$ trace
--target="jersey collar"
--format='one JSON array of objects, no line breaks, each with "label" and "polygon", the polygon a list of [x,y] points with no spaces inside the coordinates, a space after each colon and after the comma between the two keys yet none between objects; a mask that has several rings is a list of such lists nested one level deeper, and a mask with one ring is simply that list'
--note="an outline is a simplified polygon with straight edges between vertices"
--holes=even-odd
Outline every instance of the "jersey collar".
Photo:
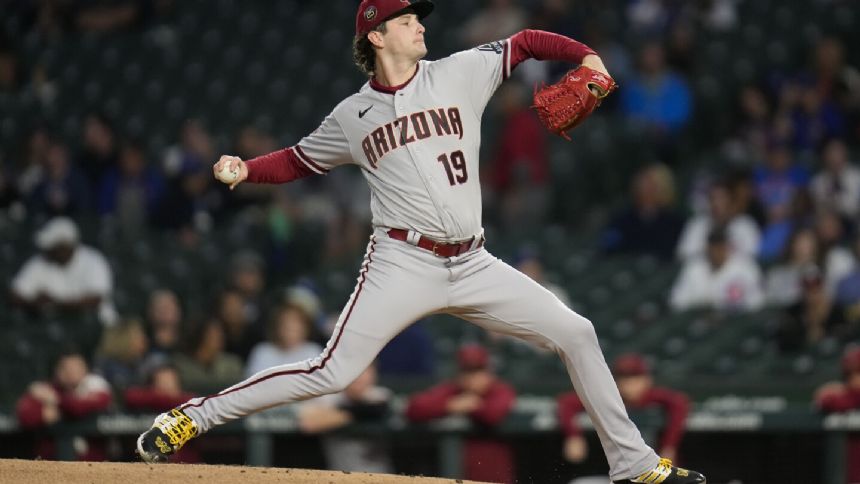
[{"label": "jersey collar", "polygon": [[416,69],[412,76],[408,80],[401,84],[396,86],[385,86],[381,84],[377,81],[375,77],[371,78],[369,82],[370,87],[379,92],[393,95],[399,90],[403,89],[406,86],[414,79],[418,72],[420,68],[421,63],[418,61]]}]

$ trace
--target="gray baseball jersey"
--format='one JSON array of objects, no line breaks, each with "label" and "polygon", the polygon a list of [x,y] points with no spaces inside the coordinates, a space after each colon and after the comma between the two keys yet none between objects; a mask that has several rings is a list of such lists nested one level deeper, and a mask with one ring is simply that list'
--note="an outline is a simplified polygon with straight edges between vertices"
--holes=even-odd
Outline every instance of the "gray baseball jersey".
[{"label": "gray baseball jersey", "polygon": [[455,54],[437,61],[420,61],[415,75],[405,86],[393,93],[385,92],[367,82],[360,91],[341,102],[314,132],[299,142],[297,152],[313,171],[321,173],[340,165],[355,163],[361,167],[371,189],[371,206],[374,226],[410,229],[438,240],[463,240],[480,233],[482,205],[478,172],[480,143],[481,116],[490,97],[510,72],[506,40]]},{"label": "gray baseball jersey", "polygon": [[[341,164],[358,163],[371,187],[374,230],[354,292],[347,303],[321,356],[301,362],[269,368],[215,395],[193,399],[181,406],[203,432],[222,423],[277,405],[340,391],[360,374],[392,338],[418,318],[435,313],[448,313],[496,332],[513,335],[555,350],[565,363],[574,386],[593,422],[608,460],[612,479],[628,479],[654,467],[659,459],[630,420],[603,356],[592,323],[565,306],[554,294],[488,252],[474,238],[468,250],[454,257],[442,257],[417,245],[418,235],[446,241],[466,240],[481,232],[481,203],[478,169],[481,115],[492,93],[509,74],[508,40],[490,44],[433,62],[420,61],[415,77],[397,89],[386,89],[370,83],[336,107],[319,128],[296,145],[297,156],[312,170],[321,174]],[[386,227],[411,230],[408,243],[388,237]]]}]

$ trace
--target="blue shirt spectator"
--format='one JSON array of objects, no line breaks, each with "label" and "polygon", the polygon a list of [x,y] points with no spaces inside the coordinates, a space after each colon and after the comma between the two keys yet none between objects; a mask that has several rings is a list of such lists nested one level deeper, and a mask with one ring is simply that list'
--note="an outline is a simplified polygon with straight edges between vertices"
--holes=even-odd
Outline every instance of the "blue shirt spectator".
[{"label": "blue shirt spectator", "polygon": [[658,130],[667,134],[672,134],[683,128],[689,120],[692,112],[692,97],[687,81],[681,76],[666,69],[663,48],[657,43],[650,43],[645,46],[640,54],[640,68],[638,73],[630,78],[620,92],[622,110],[627,116],[655,125]]},{"label": "blue shirt spectator", "polygon": [[380,353],[377,360],[379,373],[385,376],[432,376],[434,372],[434,352],[432,339],[428,331],[420,321],[407,328],[387,344]]},{"label": "blue shirt spectator", "polygon": [[125,226],[139,226],[146,222],[156,209],[164,189],[162,177],[156,170],[148,166],[142,150],[136,145],[126,145],[122,150],[119,160],[119,166],[111,169],[106,173],[101,183],[98,210],[101,215],[117,215]]},{"label": "blue shirt spectator", "polygon": [[754,181],[758,198],[763,205],[768,219],[772,220],[775,215],[774,210],[786,215],[790,212],[791,202],[796,192],[806,187],[810,180],[809,170],[800,165],[793,163],[791,151],[785,145],[777,144],[771,147],[767,156],[767,163],[756,168],[754,172]]}]

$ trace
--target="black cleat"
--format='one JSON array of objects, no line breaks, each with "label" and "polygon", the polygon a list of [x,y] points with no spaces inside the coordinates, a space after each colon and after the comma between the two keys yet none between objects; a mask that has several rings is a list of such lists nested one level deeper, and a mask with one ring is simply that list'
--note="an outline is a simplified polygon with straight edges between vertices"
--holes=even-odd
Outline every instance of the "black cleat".
[{"label": "black cleat", "polygon": [[668,459],[662,458],[656,467],[634,478],[625,480],[615,481],[615,484],[706,484],[706,477],[700,473],[693,471],[676,467],[672,465],[672,461]]},{"label": "black cleat", "polygon": [[148,463],[158,463],[167,462],[169,457],[181,448],[191,439],[198,435],[198,428],[192,419],[179,409],[175,409],[157,416],[152,427],[138,437],[137,444],[137,452],[141,459]]}]

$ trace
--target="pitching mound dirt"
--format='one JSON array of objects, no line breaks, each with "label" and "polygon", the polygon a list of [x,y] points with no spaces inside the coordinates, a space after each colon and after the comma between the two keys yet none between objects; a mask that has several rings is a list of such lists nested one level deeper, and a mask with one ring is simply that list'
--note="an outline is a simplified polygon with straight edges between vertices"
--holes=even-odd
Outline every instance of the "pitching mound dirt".
[{"label": "pitching mound dirt", "polygon": [[8,460],[0,459],[0,482],[20,484],[100,484],[125,483],[239,484],[243,483],[264,484],[274,483],[289,484],[383,484],[406,483],[431,484],[476,483],[468,481],[433,478],[296,469],[180,464],[150,465],[139,463],[96,463]]}]

